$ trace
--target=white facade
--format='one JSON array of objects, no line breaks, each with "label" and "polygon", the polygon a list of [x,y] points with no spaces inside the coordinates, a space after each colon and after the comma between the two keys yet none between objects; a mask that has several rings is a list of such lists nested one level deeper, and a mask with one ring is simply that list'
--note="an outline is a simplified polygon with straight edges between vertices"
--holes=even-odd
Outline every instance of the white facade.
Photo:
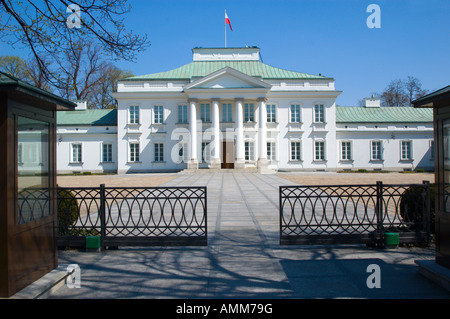
[{"label": "white facade", "polygon": [[[336,106],[336,98],[342,93],[336,90],[334,79],[273,68],[259,61],[259,49],[254,47],[244,48],[193,48],[193,62],[174,70],[119,81],[116,97],[118,104],[116,126],[58,126],[58,171],[116,171],[120,173],[170,171],[204,168],[256,168],[261,171],[276,170],[313,170],[380,169],[397,170],[423,168],[430,169],[434,165],[431,153],[433,134],[432,118],[425,117],[422,122],[413,115],[411,123],[404,122],[399,108],[391,124],[382,118],[379,123],[371,119],[371,115],[361,112],[355,117],[345,115],[348,110]],[[366,99],[366,109],[383,112],[375,98]],[[104,162],[104,144],[111,144],[112,161]],[[72,145],[81,144],[82,159],[77,158]],[[76,154],[80,147],[75,145]],[[359,123],[357,116],[364,120]]]},{"label": "white facade", "polygon": [[[338,125],[337,131],[338,165],[338,170],[359,169],[361,168],[371,170],[414,170],[418,168],[429,170],[434,170],[433,140],[433,128],[428,126],[416,125],[407,129],[399,125],[380,125],[377,129],[359,126],[346,129],[341,125]],[[350,144],[350,160],[345,158],[342,144],[346,142]],[[378,148],[380,146],[379,155],[377,156]]]},{"label": "white facade", "polygon": [[[117,172],[117,135],[114,128],[110,132],[105,131],[106,128],[78,127],[69,129],[63,128],[58,128],[58,133],[60,140],[57,141],[57,150],[58,154],[57,161],[57,165],[58,173],[90,172],[94,173],[113,172]],[[109,144],[112,151],[110,160],[103,161],[103,148],[109,148]],[[105,153],[105,158],[108,156]]]},{"label": "white facade", "polygon": [[[112,120],[99,124],[97,119],[115,114],[116,110],[87,110],[85,102],[79,103],[75,111],[63,111],[58,114],[57,141],[57,169],[59,174],[67,174],[89,172],[94,173],[113,172],[117,172],[117,125],[116,116],[112,116]],[[91,115],[95,112],[95,116]]]}]

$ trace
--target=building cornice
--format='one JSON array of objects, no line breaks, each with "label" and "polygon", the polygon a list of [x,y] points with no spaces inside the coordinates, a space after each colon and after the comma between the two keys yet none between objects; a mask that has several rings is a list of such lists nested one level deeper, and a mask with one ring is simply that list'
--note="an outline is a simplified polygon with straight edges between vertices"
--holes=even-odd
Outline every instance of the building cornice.
[{"label": "building cornice", "polygon": [[267,95],[268,98],[277,98],[286,97],[293,98],[291,97],[302,98],[336,98],[343,92],[341,91],[337,91],[331,90],[333,91],[321,90],[312,90],[298,91],[300,90],[292,91],[288,91],[284,90],[282,91],[269,91]]}]

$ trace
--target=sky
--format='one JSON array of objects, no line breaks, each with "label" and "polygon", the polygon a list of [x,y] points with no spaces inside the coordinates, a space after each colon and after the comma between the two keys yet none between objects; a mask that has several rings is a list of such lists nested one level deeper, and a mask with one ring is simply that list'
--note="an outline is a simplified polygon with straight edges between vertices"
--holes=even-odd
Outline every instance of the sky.
[{"label": "sky", "polygon": [[[337,104],[349,106],[358,105],[358,101],[376,92],[381,93],[392,80],[405,79],[411,75],[421,80],[423,88],[431,92],[450,84],[450,1],[444,0],[231,0],[130,0],[131,10],[125,17],[125,26],[136,34],[146,34],[152,45],[144,52],[139,54],[134,62],[118,61],[114,63],[119,67],[131,71],[135,75],[142,75],[170,70],[191,62],[193,47],[225,47],[225,31],[224,14],[226,10],[233,29],[226,32],[228,47],[256,46],[260,48],[263,62],[275,67],[334,78],[336,89],[343,92],[337,99]],[[377,4],[380,9],[380,28],[369,28],[366,21],[374,11],[366,12],[369,4]],[[0,54],[16,55],[27,58],[27,49],[6,47],[5,43],[0,43]]]}]

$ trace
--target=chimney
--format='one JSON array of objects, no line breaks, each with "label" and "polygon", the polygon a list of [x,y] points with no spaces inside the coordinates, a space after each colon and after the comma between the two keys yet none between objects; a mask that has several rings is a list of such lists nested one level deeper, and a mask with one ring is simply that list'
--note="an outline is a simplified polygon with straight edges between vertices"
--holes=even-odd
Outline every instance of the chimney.
[{"label": "chimney", "polygon": [[86,110],[87,108],[87,101],[77,101],[75,102],[77,105],[75,109],[76,110]]},{"label": "chimney", "polygon": [[375,97],[374,93],[371,98],[364,98],[364,106],[368,108],[375,107],[380,107],[381,103],[381,102],[380,98]]}]

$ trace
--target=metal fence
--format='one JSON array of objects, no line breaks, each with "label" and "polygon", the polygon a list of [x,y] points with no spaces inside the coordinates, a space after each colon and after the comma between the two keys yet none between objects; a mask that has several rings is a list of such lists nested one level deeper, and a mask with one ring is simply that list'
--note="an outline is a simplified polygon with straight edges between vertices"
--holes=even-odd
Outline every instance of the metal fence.
[{"label": "metal fence", "polygon": [[100,187],[58,188],[58,213],[59,217],[58,238],[58,246],[84,246],[86,236],[100,236],[102,248],[124,246],[175,245],[207,245],[207,192],[206,187],[106,187],[100,184]]},{"label": "metal fence", "polygon": [[280,244],[368,243],[383,244],[384,233],[394,231],[399,233],[400,242],[428,242],[430,237],[430,186],[429,182],[413,185],[385,185],[380,181],[375,185],[287,186],[280,186],[279,193]]}]

